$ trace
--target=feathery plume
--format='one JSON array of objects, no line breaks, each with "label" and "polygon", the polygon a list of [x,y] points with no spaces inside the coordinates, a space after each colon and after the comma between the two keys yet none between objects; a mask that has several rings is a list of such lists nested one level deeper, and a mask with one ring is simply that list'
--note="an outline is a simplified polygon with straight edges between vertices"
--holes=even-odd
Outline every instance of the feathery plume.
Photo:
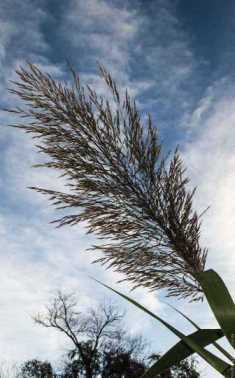
[{"label": "feathery plume", "polygon": [[193,300],[201,299],[202,293],[194,274],[204,270],[207,250],[200,247],[200,218],[193,209],[192,202],[194,192],[187,189],[188,180],[178,150],[173,155],[170,161],[163,159],[158,135],[150,116],[144,125],[135,102],[130,97],[127,91],[122,95],[114,80],[104,67],[100,66],[100,73],[111,93],[112,101],[100,96],[90,86],[82,87],[78,77],[72,69],[74,86],[70,86],[57,82],[48,74],[42,72],[34,64],[29,64],[26,69],[21,67],[17,72],[19,80],[10,91],[22,99],[27,106],[8,110],[21,116],[23,121],[13,126],[24,130],[40,140],[37,148],[49,157],[49,161],[40,165],[60,171],[67,180],[68,193],[43,188],[33,187],[37,191],[48,196],[57,208],[70,208],[74,210],[73,214],[66,215],[56,220],[57,226],[74,225],[86,220],[88,227],[88,231],[96,234],[103,240],[103,244],[91,247],[104,252],[97,261],[124,274],[126,280],[130,281],[134,287],[142,286],[152,289],[168,289],[168,296],[189,297]]}]

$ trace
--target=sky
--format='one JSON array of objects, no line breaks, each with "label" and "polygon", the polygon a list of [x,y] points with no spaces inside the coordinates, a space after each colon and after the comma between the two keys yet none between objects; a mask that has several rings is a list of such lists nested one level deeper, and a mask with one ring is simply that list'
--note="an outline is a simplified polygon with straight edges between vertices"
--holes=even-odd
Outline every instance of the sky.
[{"label": "sky", "polygon": [[[16,105],[17,99],[8,93],[9,81],[16,77],[15,70],[28,61],[35,63],[58,80],[69,80],[66,58],[70,60],[84,84],[89,84],[99,91],[105,91],[97,73],[97,62],[103,63],[122,87],[126,87],[135,98],[142,114],[151,113],[166,152],[179,146],[192,187],[197,186],[194,207],[200,212],[210,206],[203,219],[201,234],[201,244],[209,249],[207,268],[212,268],[222,275],[231,293],[235,295],[235,242],[234,238],[235,220],[235,58],[234,29],[235,3],[231,0],[224,2],[217,0],[131,0],[25,0],[21,2],[14,0],[1,0],[0,7],[0,108]],[[128,293],[130,288],[129,284],[117,284],[119,275],[98,265],[91,264],[93,255],[85,250],[94,242],[95,236],[86,236],[86,230],[81,226],[58,229],[48,222],[56,218],[57,214],[44,198],[26,188],[32,185],[58,189],[62,184],[52,171],[30,168],[39,159],[31,139],[17,130],[7,127],[12,121],[12,116],[0,110],[0,147],[1,151],[0,172],[0,236],[1,240],[0,259],[0,323],[1,327],[0,354],[2,362],[22,361],[33,358],[57,361],[69,347],[67,340],[53,331],[43,329],[33,323],[31,316],[41,310],[56,290],[73,291],[77,294],[79,307],[85,310],[88,306],[97,304],[105,298],[114,301],[120,308],[126,310],[126,325],[134,335],[143,332],[155,352],[165,352],[177,339],[160,325],[97,285],[88,277],[93,276]],[[217,327],[216,322],[210,312],[207,303],[195,304],[165,298],[164,293],[148,291],[140,288],[130,294],[136,299],[186,333],[192,330],[187,323],[166,306],[166,301],[183,310],[203,327]],[[202,378],[220,376],[199,359]]]}]

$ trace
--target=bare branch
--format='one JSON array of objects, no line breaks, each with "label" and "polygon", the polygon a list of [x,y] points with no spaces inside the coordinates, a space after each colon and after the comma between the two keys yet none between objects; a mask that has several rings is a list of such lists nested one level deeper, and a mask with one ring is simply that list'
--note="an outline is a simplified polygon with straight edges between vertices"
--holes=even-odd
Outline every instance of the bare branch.
[{"label": "bare branch", "polygon": [[107,341],[107,339],[115,339],[117,335],[117,324],[119,324],[123,316],[113,305],[103,304],[96,308],[90,308],[86,311],[86,315],[82,315],[77,309],[78,304],[75,296],[73,293],[67,294],[58,291],[51,301],[46,307],[44,313],[40,313],[33,317],[35,323],[47,328],[53,328],[65,334],[72,342],[75,348],[79,349],[80,353],[81,346],[81,342],[87,339],[91,341],[92,345],[92,350],[94,354],[101,345],[103,340]]}]

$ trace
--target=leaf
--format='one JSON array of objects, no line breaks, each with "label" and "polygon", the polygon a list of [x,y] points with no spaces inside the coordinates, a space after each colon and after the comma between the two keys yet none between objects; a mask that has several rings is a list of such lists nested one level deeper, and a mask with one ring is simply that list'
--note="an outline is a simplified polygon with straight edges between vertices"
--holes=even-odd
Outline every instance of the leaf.
[{"label": "leaf", "polygon": [[124,294],[95,279],[94,280],[110,290],[117,294],[131,303],[157,320],[164,325],[183,341],[189,348],[196,352],[206,361],[219,372],[225,377],[230,377],[230,370],[232,366],[210,352],[204,349],[194,340],[190,336],[186,336],[171,325],[167,322],[156,315],[142,305],[137,302],[133,299],[129,298],[128,296]]},{"label": "leaf", "polygon": [[170,304],[166,303],[167,305],[182,316],[187,320],[198,330],[202,329],[195,323],[195,322],[182,312]]},{"label": "leaf", "polygon": [[206,296],[208,302],[220,326],[228,340],[231,345],[235,348],[235,305],[231,296],[225,284],[219,275],[213,270],[207,270],[207,271],[195,274]]},{"label": "leaf", "polygon": [[[212,343],[216,349],[220,351],[225,356],[234,364],[235,363],[235,359],[228,351],[224,349],[221,345],[214,341]],[[198,330],[202,330],[201,329],[195,322],[182,312],[173,306],[167,303],[167,305],[173,309],[187,320]],[[223,335],[224,337],[224,334]]]},{"label": "leaf", "polygon": [[[186,345],[184,341],[180,341],[175,345],[154,364],[142,377],[147,378],[155,377],[166,369],[170,368],[174,365],[178,364],[184,359],[185,359],[195,352],[190,347]],[[202,347],[204,347],[210,344],[219,338],[223,337],[223,332],[219,329],[202,329],[187,336],[193,339],[192,340],[198,344]]]}]

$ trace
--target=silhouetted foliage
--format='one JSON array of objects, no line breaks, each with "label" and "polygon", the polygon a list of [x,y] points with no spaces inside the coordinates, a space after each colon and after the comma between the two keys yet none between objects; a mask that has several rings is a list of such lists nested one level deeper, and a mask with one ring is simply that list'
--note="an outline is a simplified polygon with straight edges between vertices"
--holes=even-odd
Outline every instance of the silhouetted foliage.
[{"label": "silhouetted foliage", "polygon": [[171,369],[172,373],[172,377],[179,378],[199,378],[200,376],[199,372],[196,367],[196,363],[194,359],[191,358],[191,359],[184,360],[179,363],[179,365],[175,366]]},{"label": "silhouetted foliage", "polygon": [[[75,377],[82,375],[81,376],[89,378],[90,377],[97,377],[100,372],[100,365],[101,351],[98,349],[102,347],[99,342],[95,350],[93,340],[89,340],[80,342],[80,347],[79,352],[77,348],[71,350],[68,356],[71,361],[66,366],[65,371],[68,373],[69,370]],[[77,371],[77,375],[75,375],[76,373]]]},{"label": "silhouetted foliage", "polygon": [[45,314],[38,314],[34,319],[36,323],[48,328],[53,328],[62,333],[69,338],[73,346],[69,354],[70,360],[76,361],[76,366],[80,373],[89,378],[95,376],[100,372],[101,366],[100,360],[104,349],[113,341],[120,338],[120,331],[118,326],[123,315],[113,306],[105,304],[101,305],[97,308],[91,308],[83,314],[77,310],[77,302],[74,294],[68,295],[58,292],[46,309]]},{"label": "silhouetted foliage", "polygon": [[[76,308],[78,304],[74,294],[65,294],[61,292],[57,292],[43,313],[39,314],[34,317],[36,323],[45,327],[54,329],[62,333],[71,340],[72,346],[67,356],[61,375],[64,378],[76,378],[80,377],[93,378],[97,377],[106,378],[140,378],[150,364],[161,356],[154,354],[147,358],[147,345],[141,336],[130,336],[125,330],[121,322],[123,315],[114,306],[105,304],[92,308],[82,313]],[[169,370],[166,371],[159,377],[164,378],[197,378],[199,375],[194,365],[194,359],[191,364],[190,361],[186,360]]]},{"label": "silhouetted foliage", "polygon": [[53,372],[51,364],[48,362],[42,362],[36,359],[31,360],[27,361],[22,365],[21,369],[20,374],[19,374],[21,378],[52,378],[53,376]]},{"label": "silhouetted foliage", "polygon": [[146,369],[146,367],[144,363],[135,360],[128,351],[124,352],[116,351],[109,351],[104,354],[104,356],[102,373],[101,378],[137,378],[142,376]]},{"label": "silhouetted foliage", "polygon": [[[159,378],[199,378],[200,374],[197,368],[197,364],[196,360],[192,357],[181,361],[179,364],[175,365],[170,369],[168,369],[159,376]],[[151,354],[153,355],[149,356],[149,361],[152,363],[159,360],[161,356],[160,354]]]}]

